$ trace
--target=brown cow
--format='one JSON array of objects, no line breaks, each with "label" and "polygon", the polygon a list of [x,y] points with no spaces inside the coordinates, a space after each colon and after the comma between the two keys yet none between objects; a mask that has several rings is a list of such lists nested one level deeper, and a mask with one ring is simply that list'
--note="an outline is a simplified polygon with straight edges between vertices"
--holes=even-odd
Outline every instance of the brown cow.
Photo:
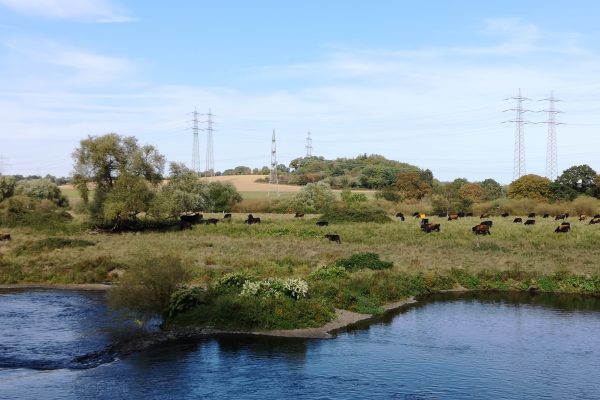
[{"label": "brown cow", "polygon": [[422,224],[421,226],[421,230],[427,233],[434,231],[440,232],[440,224],[426,223],[428,224]]},{"label": "brown cow", "polygon": [[11,235],[8,233],[1,233],[0,236],[0,241],[10,241],[11,239]]},{"label": "brown cow", "polygon": [[528,218],[535,218],[536,215],[535,212],[531,212],[528,214]]},{"label": "brown cow", "polygon": [[329,241],[336,242],[339,244],[341,244],[341,240],[339,235],[337,234],[326,234],[325,236]]},{"label": "brown cow", "polygon": [[503,212],[501,215],[501,216],[506,218],[507,216],[508,218],[509,214],[508,212]]},{"label": "brown cow", "polygon": [[205,220],[205,224],[208,225],[210,224],[217,225],[217,224],[219,221],[218,219],[214,218],[210,218]]},{"label": "brown cow", "polygon": [[398,219],[399,217],[401,221],[404,221],[405,219],[405,217],[403,213],[399,212],[395,215]]},{"label": "brown cow", "polygon": [[556,228],[554,232],[557,233],[566,233],[570,231],[570,225],[562,224]]},{"label": "brown cow", "polygon": [[491,235],[490,228],[488,225],[482,224],[478,224],[472,228],[473,233],[477,235]]},{"label": "brown cow", "polygon": [[457,220],[459,219],[459,215],[457,214],[450,214],[449,216],[448,214],[448,219],[447,219],[448,221]]},{"label": "brown cow", "polygon": [[543,214],[543,218],[549,218],[549,214],[548,213],[544,213],[546,214]]},{"label": "brown cow", "polygon": [[555,216],[555,220],[559,220],[560,219],[564,220],[564,219],[568,218],[568,214],[560,214]]},{"label": "brown cow", "polygon": [[585,221],[587,217],[586,216],[585,214],[581,214],[579,217],[579,221],[582,222],[580,221]]}]

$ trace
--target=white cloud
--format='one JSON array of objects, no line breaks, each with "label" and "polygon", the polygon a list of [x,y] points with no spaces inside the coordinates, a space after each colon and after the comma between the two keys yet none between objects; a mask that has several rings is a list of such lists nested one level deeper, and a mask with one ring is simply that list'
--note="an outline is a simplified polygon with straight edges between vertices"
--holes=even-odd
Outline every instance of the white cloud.
[{"label": "white cloud", "polygon": [[0,0],[0,4],[21,14],[47,18],[77,20],[75,21],[104,23],[121,22],[127,22],[136,20],[130,16],[120,7],[114,4],[109,0]]}]

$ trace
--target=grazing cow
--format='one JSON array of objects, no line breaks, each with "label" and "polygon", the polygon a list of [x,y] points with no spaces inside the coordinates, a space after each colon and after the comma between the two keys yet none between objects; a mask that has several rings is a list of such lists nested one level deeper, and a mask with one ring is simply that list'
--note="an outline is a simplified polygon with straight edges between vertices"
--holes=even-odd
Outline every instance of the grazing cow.
[{"label": "grazing cow", "polygon": [[585,214],[581,214],[579,217],[579,221],[582,222],[580,221],[585,221],[587,217],[586,216]]},{"label": "grazing cow", "polygon": [[256,223],[260,223],[261,221],[259,217],[253,217],[253,215],[251,214],[249,214],[247,219],[243,222],[246,223],[249,225],[255,224]]},{"label": "grazing cow", "polygon": [[223,217],[223,219],[227,219],[231,220],[232,216],[232,214],[230,213],[225,213]]},{"label": "grazing cow", "polygon": [[478,224],[472,228],[473,233],[477,235],[491,235],[490,228],[488,225],[482,224]]},{"label": "grazing cow", "polygon": [[525,221],[524,225],[535,225],[535,220],[531,219],[529,219]]},{"label": "grazing cow", "polygon": [[481,222],[481,224],[489,226],[491,228],[493,226],[493,222],[488,220],[489,221],[485,221]]},{"label": "grazing cow", "polygon": [[401,221],[405,221],[405,217],[403,213],[399,212],[395,215],[398,219],[399,217]]},{"label": "grazing cow", "polygon": [[459,218],[463,218],[465,217],[465,213],[460,212],[457,214]]},{"label": "grazing cow", "polygon": [[536,215],[535,212],[532,212],[528,214],[528,218],[535,218]]},{"label": "grazing cow", "polygon": [[594,218],[590,220],[589,224],[600,224],[600,218]]},{"label": "grazing cow", "polygon": [[516,217],[515,219],[514,217],[513,223],[521,223],[523,222],[521,217]]},{"label": "grazing cow", "polygon": [[210,218],[205,220],[205,224],[208,225],[210,224],[217,225],[217,224],[219,221],[218,219],[214,218]]},{"label": "grazing cow", "polygon": [[568,214],[560,214],[555,216],[555,220],[563,220],[567,218],[568,216]]},{"label": "grazing cow", "polygon": [[11,239],[11,235],[8,233],[1,233],[0,236],[0,241],[10,241]]},{"label": "grazing cow", "polygon": [[336,242],[339,244],[341,244],[341,240],[339,235],[337,234],[326,234],[325,236],[329,241]]},{"label": "grazing cow", "polygon": [[543,218],[549,218],[549,214],[547,213],[546,212],[543,216]]},{"label": "grazing cow", "polygon": [[296,212],[294,216],[294,218],[300,218],[304,217],[305,214],[303,213]]},{"label": "grazing cow", "polygon": [[509,216],[509,213],[508,212],[504,212],[500,215],[505,218]]},{"label": "grazing cow", "polygon": [[197,224],[202,223],[203,217],[203,215],[197,212],[196,212],[192,214],[185,214],[180,216],[180,220],[183,221],[188,222],[192,224]]},{"label": "grazing cow", "polygon": [[467,217],[473,217],[473,213],[471,212],[467,213],[464,215]]},{"label": "grazing cow", "polygon": [[595,214],[593,218],[595,218],[593,219],[600,218],[600,214],[596,214],[596,216]]},{"label": "grazing cow", "polygon": [[440,232],[440,224],[427,223],[421,225],[421,230],[427,233],[434,231]]},{"label": "grazing cow", "polygon": [[480,219],[489,218],[490,216],[490,214],[488,213],[484,213],[480,215]]},{"label": "grazing cow", "polygon": [[570,231],[570,225],[562,224],[556,228],[554,232],[557,233],[566,233]]},{"label": "grazing cow", "polygon": [[458,214],[450,214],[449,216],[448,214],[448,219],[446,220],[450,221],[454,220],[458,220],[459,216]]},{"label": "grazing cow", "polygon": [[420,212],[414,212],[412,215],[413,217],[418,218],[420,214]]},{"label": "grazing cow", "polygon": [[321,227],[326,226],[328,226],[328,221],[318,221],[317,220],[316,225]]},{"label": "grazing cow", "polygon": [[181,231],[186,230],[192,230],[192,223],[187,221],[180,221],[179,224],[179,228]]}]

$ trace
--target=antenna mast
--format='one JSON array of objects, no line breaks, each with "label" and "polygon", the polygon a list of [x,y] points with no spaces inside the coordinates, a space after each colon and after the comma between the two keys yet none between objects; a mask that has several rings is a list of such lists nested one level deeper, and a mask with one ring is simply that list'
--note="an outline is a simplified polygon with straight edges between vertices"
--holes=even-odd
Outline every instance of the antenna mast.
[{"label": "antenna mast", "polygon": [[538,101],[548,101],[549,105],[548,109],[539,112],[548,112],[548,120],[540,123],[546,123],[548,128],[547,141],[546,164],[546,177],[553,181],[557,178],[558,173],[557,156],[556,126],[564,123],[556,122],[556,114],[563,112],[555,109],[555,103],[560,101],[562,101],[554,98],[553,90],[551,92],[550,97]]},{"label": "antenna mast", "polygon": [[276,144],[275,129],[273,129],[272,139],[271,154],[271,168],[269,180],[269,196],[271,191],[271,185],[275,184],[277,196],[281,195],[279,194],[278,180],[277,170],[276,149]]},{"label": "antenna mast", "polygon": [[523,119],[523,114],[532,110],[523,109],[523,101],[531,99],[522,97],[520,87],[519,89],[518,96],[509,98],[504,100],[516,100],[517,104],[516,108],[512,108],[504,111],[512,111],[516,112],[516,118],[505,122],[515,123],[515,137],[514,160],[513,179],[517,179],[526,174],[525,159],[524,127],[523,125],[532,123]]}]

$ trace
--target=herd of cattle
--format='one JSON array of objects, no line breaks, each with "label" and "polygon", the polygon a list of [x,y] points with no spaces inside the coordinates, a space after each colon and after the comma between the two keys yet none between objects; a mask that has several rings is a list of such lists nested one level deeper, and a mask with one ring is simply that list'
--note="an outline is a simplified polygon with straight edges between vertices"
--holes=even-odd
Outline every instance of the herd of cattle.
[{"label": "herd of cattle", "polygon": [[[435,231],[440,232],[440,223],[430,223],[428,218],[423,218],[423,214],[416,212],[412,216],[416,218],[421,218],[421,223],[420,227],[423,232],[428,233]],[[490,229],[493,225],[491,219],[480,223],[472,227],[472,232],[477,235],[491,235]],[[570,231],[571,227],[570,223],[565,221],[569,217],[569,213],[565,213],[554,216],[555,221],[562,220],[563,222],[553,231],[556,233],[566,233]],[[447,221],[452,221],[467,217],[473,217],[473,213],[459,213],[455,214],[441,214],[437,216],[443,218],[447,218]],[[529,213],[524,225],[535,225],[535,221],[536,213]],[[590,220],[589,224],[600,224],[600,214],[596,214]],[[399,212],[395,216],[402,221],[406,218],[403,213]],[[512,223],[523,223],[523,218],[519,217],[515,217]],[[587,215],[581,214],[578,218],[580,222],[586,221]],[[490,218],[490,214],[484,213],[480,215],[480,219]],[[500,215],[505,218],[509,217],[509,213],[505,212]],[[550,214],[545,213],[542,218],[549,218]]]}]

